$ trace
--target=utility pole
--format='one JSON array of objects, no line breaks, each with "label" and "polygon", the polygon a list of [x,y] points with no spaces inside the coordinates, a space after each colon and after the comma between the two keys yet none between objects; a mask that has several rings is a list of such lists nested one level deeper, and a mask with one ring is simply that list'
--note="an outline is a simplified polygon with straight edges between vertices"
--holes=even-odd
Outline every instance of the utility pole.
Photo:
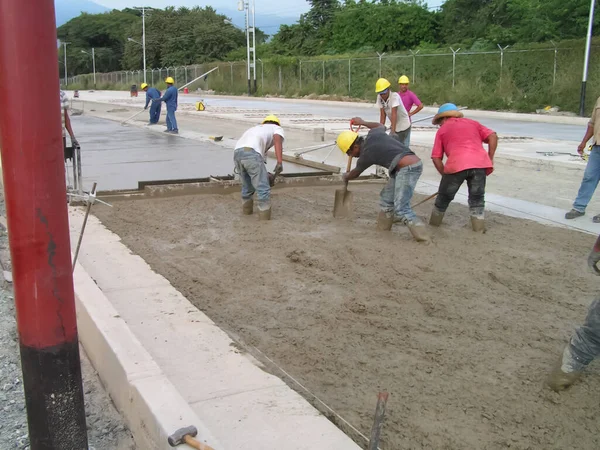
[{"label": "utility pole", "polygon": [[154,8],[148,7],[143,6],[141,7],[134,7],[134,9],[140,10],[142,13],[142,43],[141,43],[143,50],[143,59],[144,83],[148,82],[147,81],[146,70],[146,44],[145,21],[145,14],[146,10],[151,10]]},{"label": "utility pole", "polygon": [[55,88],[59,79],[54,0],[0,0],[0,73],[10,73],[22,87],[35,86],[45,79],[50,89],[18,89],[18,95],[0,95],[0,134],[3,178],[12,265],[15,305],[30,445],[31,450],[68,450],[88,448],[72,271],[63,148],[60,123],[59,90]]},{"label": "utility pole", "polygon": [[589,19],[587,36],[585,53],[584,60],[584,64],[582,82],[580,100],[580,106],[579,115],[583,117],[585,113],[585,105],[586,87],[588,70],[590,51],[592,35],[593,21],[594,17],[595,0],[591,0]]},{"label": "utility pole", "polygon": [[[255,33],[256,35],[255,22],[255,2],[252,0],[252,18],[253,24],[250,28],[250,5],[249,0],[239,0],[238,5],[238,11],[245,11],[245,26],[247,45],[247,71],[248,91],[248,95],[252,95],[252,86],[254,86],[254,92],[256,92],[256,53],[255,49],[256,44]],[[250,34],[252,32],[252,44],[251,46]],[[253,79],[255,83],[251,83]]]},{"label": "utility pole", "polygon": [[[96,89],[96,75],[95,56],[95,50],[96,49],[92,48],[92,53],[91,53],[93,65],[93,77],[94,89]],[[91,54],[85,51],[86,50],[81,50],[81,52],[89,55]]]},{"label": "utility pole", "polygon": [[64,80],[65,88],[68,84],[68,79],[67,60],[67,44],[70,44],[67,42],[63,42],[64,54]]}]

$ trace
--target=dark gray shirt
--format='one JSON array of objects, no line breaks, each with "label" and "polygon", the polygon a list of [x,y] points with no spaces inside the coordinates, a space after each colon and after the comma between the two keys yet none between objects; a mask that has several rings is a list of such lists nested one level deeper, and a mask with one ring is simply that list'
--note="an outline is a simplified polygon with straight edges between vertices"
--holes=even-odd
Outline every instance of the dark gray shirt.
[{"label": "dark gray shirt", "polygon": [[360,155],[356,167],[361,173],[373,165],[377,165],[387,167],[392,176],[395,172],[399,161],[405,156],[414,154],[409,148],[392,137],[385,133],[385,127],[379,127],[369,131],[362,145]]}]

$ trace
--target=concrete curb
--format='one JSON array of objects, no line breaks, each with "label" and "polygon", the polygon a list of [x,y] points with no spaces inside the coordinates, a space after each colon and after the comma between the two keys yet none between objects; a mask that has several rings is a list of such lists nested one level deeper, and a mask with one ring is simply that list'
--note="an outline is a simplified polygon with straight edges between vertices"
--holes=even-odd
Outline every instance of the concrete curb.
[{"label": "concrete curb", "polygon": [[92,279],[82,267],[78,264],[74,273],[74,284],[80,342],[116,406],[126,421],[133,435],[138,448],[146,450],[155,449],[167,450],[172,448],[167,441],[167,437],[178,429],[193,424],[198,430],[198,440],[217,448],[222,447],[163,373]]}]

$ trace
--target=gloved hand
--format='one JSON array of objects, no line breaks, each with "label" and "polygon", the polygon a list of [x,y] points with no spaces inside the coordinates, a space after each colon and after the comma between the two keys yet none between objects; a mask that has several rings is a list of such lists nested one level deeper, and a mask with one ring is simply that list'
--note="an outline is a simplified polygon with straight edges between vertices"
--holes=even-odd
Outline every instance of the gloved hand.
[{"label": "gloved hand", "polygon": [[283,171],[283,167],[282,163],[277,163],[274,170],[274,175],[277,176]]},{"label": "gloved hand", "polygon": [[268,173],[269,184],[271,188],[272,187],[275,185],[275,177],[272,173]]},{"label": "gloved hand", "polygon": [[75,137],[72,137],[71,140],[72,146],[75,148],[80,148],[80,144],[79,143]]},{"label": "gloved hand", "polygon": [[342,180],[345,182],[343,183],[348,183],[349,179],[349,172],[347,172],[342,175]]},{"label": "gloved hand", "polygon": [[597,266],[597,265],[600,260],[600,250],[597,250],[596,246],[594,246],[588,257],[588,266],[594,271],[596,275],[600,275],[600,270]]},{"label": "gloved hand", "polygon": [[144,110],[147,110],[148,106],[146,106],[145,105]]}]

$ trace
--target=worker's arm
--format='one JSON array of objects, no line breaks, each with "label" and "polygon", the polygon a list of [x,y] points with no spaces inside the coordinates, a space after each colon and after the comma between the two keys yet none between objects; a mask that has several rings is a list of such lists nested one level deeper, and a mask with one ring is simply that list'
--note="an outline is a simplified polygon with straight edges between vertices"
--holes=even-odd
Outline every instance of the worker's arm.
[{"label": "worker's arm", "polygon": [[444,174],[444,166],[442,158],[432,158],[433,163],[438,172],[443,176]]},{"label": "worker's arm", "polygon": [[385,126],[386,120],[386,116],[385,112],[383,108],[380,108],[380,124]]},{"label": "worker's arm", "polygon": [[352,180],[357,178],[362,174],[363,170],[357,167],[349,172],[348,172],[343,175],[343,180],[346,181]]},{"label": "worker's arm", "polygon": [[72,145],[75,147],[79,146],[79,144],[74,134],[71,123],[67,108],[63,108],[63,112],[65,120],[65,127],[71,139]]},{"label": "worker's arm", "polygon": [[600,275],[600,271],[597,267],[597,265],[600,260],[600,235],[599,235],[588,258],[588,266],[598,275]]},{"label": "worker's arm", "polygon": [[352,124],[357,125],[364,126],[370,129],[379,128],[384,127],[384,124],[375,122],[367,122],[363,120],[363,119],[359,117],[356,117],[352,119]]},{"label": "worker's arm", "polygon": [[497,148],[498,142],[498,137],[496,133],[492,133],[486,140],[486,141],[488,145],[488,153],[491,160],[493,161],[495,153]]},{"label": "worker's arm", "polygon": [[156,100],[157,101],[161,101],[166,102],[172,98],[173,96],[171,90],[167,89],[162,97]]},{"label": "worker's arm", "polygon": [[577,149],[577,150],[579,154],[583,154],[583,152],[587,144],[587,143],[592,137],[594,133],[594,127],[592,124],[588,124],[588,126],[586,132],[582,141],[579,145]]},{"label": "worker's arm", "polygon": [[391,133],[396,133],[396,128],[398,113],[398,108],[397,106],[392,108],[391,119]]},{"label": "worker's arm", "polygon": [[416,114],[420,112],[423,108],[424,106],[422,103],[418,105],[416,109],[415,109],[410,112],[409,113],[409,117],[411,117]]},{"label": "worker's arm", "polygon": [[283,136],[276,134],[274,136],[274,144],[275,152],[277,163],[274,170],[276,176],[283,171],[282,159],[283,155]]},{"label": "worker's arm", "polygon": [[147,109],[149,104],[151,100],[150,94],[146,93],[146,103],[144,109]]}]

